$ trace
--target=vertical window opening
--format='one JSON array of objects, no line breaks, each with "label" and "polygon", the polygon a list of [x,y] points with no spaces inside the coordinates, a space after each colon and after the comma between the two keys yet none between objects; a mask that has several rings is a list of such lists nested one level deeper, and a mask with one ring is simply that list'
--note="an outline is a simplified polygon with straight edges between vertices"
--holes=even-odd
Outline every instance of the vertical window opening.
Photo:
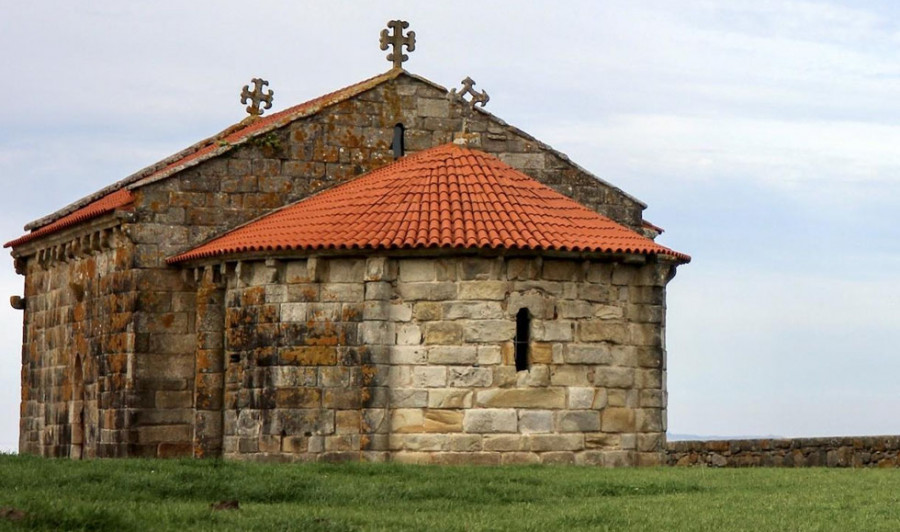
[{"label": "vertical window opening", "polygon": [[522,308],[517,312],[516,319],[516,334],[514,342],[515,346],[515,363],[517,371],[521,371],[528,370],[529,364],[530,323],[531,319],[529,310],[526,308]]},{"label": "vertical window opening", "polygon": [[392,143],[393,155],[395,159],[403,157],[405,153],[404,136],[405,132],[405,128],[402,123],[399,123],[394,126],[393,138]]}]

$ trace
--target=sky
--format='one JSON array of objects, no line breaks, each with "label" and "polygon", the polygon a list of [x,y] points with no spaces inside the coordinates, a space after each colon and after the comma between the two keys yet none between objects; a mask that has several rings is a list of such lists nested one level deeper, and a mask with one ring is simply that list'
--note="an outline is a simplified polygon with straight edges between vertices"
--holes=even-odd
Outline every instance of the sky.
[{"label": "sky", "polygon": [[[897,415],[900,363],[900,4],[892,2],[566,1],[293,2],[159,1],[150,3],[0,0],[0,29],[5,105],[0,117],[0,232],[5,242],[20,235],[24,225],[213,134],[244,118],[239,89],[254,77],[266,78],[275,92],[274,112],[390,69],[378,42],[379,32],[390,19],[407,19],[418,40],[405,68],[449,88],[470,75],[491,97],[487,110],[558,149],[591,172],[648,203],[644,218],[667,230],[657,241],[693,256],[669,285],[667,326],[669,433],[711,436],[820,436],[900,434]],[[22,315],[5,303],[0,306],[0,452],[17,448]],[[11,258],[0,272],[2,294],[22,294],[23,277],[15,275]]]}]

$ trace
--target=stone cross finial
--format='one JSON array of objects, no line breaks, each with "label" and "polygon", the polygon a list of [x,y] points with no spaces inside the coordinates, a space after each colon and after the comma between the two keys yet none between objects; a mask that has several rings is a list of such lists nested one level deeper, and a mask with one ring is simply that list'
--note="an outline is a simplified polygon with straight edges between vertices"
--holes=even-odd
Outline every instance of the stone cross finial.
[{"label": "stone cross finial", "polygon": [[[274,91],[270,90],[266,93],[263,89],[268,85],[268,81],[257,78],[253,78],[250,82],[254,84],[254,88],[251,92],[248,85],[244,85],[241,95],[241,103],[245,104],[248,100],[252,103],[246,107],[247,112],[252,116],[258,116],[263,113],[263,109],[271,109]],[[260,110],[260,103],[264,103],[265,107]]]},{"label": "stone cross finial", "polygon": [[[476,83],[468,75],[462,82],[463,88],[459,91],[452,89],[449,94],[451,98],[455,98],[467,104],[472,110],[478,103],[483,108],[490,99],[486,91],[477,92],[473,88]],[[468,101],[463,97],[467,94],[471,97]]]},{"label": "stone cross finial", "polygon": [[387,29],[382,30],[380,36],[380,44],[381,50],[387,50],[389,46],[392,47],[392,51],[387,56],[387,61],[393,61],[393,68],[402,68],[402,63],[409,59],[408,55],[404,54],[402,48],[405,44],[407,51],[411,52],[415,50],[415,32],[411,31],[405,36],[402,35],[403,29],[409,28],[409,22],[400,20],[392,20],[387,23],[388,28],[392,29],[393,33],[389,34]]}]

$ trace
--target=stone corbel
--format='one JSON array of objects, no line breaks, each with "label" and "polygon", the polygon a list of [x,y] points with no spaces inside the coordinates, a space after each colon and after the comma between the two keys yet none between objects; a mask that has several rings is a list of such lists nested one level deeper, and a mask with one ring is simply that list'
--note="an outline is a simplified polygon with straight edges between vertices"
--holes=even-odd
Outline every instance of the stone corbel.
[{"label": "stone corbel", "polygon": [[10,296],[10,304],[13,309],[18,310],[25,310],[26,306],[26,299],[22,297],[17,295],[12,295],[14,296]]}]

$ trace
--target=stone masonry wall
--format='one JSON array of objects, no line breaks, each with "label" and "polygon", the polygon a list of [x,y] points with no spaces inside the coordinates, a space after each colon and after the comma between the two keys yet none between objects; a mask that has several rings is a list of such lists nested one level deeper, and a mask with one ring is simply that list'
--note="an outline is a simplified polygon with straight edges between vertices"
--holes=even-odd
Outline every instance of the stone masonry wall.
[{"label": "stone masonry wall", "polygon": [[67,253],[46,254],[28,259],[25,283],[24,342],[22,357],[22,393],[19,452],[44,456],[107,457],[127,455],[129,412],[127,407],[134,343],[133,314],[136,296],[134,279],[130,268],[133,250],[127,238],[117,229],[97,232],[89,245],[75,249],[69,245]]},{"label": "stone masonry wall", "polygon": [[900,436],[867,436],[856,437],[738,440],[700,441],[681,441],[669,442],[667,446],[667,464],[681,466],[746,467],[900,467]]},{"label": "stone masonry wall", "polygon": [[[241,263],[228,277],[226,300],[226,373],[224,447],[227,458],[322,460],[362,459],[430,463],[570,463],[606,465],[662,464],[665,425],[664,290],[671,267],[657,264],[635,265],[532,258],[371,258],[365,259],[313,259]],[[532,314],[529,370],[516,373],[513,356],[516,311],[526,306]]]},{"label": "stone masonry wall", "polygon": [[[406,75],[248,142],[219,157],[201,163],[167,179],[135,189],[134,219],[129,228],[135,247],[136,283],[149,289],[139,291],[136,314],[136,348],[135,419],[132,452],[138,455],[186,456],[197,450],[194,445],[192,404],[196,377],[196,291],[191,279],[185,279],[180,269],[166,266],[165,259],[189,249],[230,228],[390,162],[394,158],[390,145],[396,123],[406,126],[406,148],[412,152],[450,141],[462,125],[460,106],[449,101],[441,90]],[[504,160],[589,206],[635,228],[639,228],[642,207],[615,188],[607,186],[514,129],[478,112],[467,122],[474,146],[496,153]]]}]

